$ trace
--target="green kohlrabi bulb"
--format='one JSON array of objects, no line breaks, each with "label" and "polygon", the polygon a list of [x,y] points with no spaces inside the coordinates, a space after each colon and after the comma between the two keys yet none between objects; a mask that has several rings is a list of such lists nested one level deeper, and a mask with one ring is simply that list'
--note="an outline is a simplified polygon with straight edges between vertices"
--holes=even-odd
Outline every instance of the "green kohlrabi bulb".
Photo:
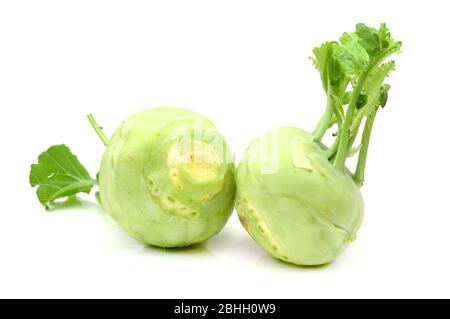
[{"label": "green kohlrabi bulb", "polygon": [[242,161],[238,166],[236,179],[237,185],[237,200],[236,207],[242,224],[257,243],[270,255],[285,261],[300,265],[318,265],[332,262],[354,238],[363,218],[363,201],[359,188],[348,174],[335,169],[328,160],[324,150],[309,133],[297,128],[286,127],[276,129],[253,141],[247,150]]},{"label": "green kohlrabi bulb", "polygon": [[110,141],[102,160],[99,176],[100,194],[102,205],[126,232],[136,239],[144,243],[162,247],[181,247],[201,242],[218,233],[228,220],[234,205],[235,188],[234,173],[235,167],[227,144],[214,125],[207,119],[193,112],[181,109],[165,107],[147,110],[132,116],[123,122]]}]

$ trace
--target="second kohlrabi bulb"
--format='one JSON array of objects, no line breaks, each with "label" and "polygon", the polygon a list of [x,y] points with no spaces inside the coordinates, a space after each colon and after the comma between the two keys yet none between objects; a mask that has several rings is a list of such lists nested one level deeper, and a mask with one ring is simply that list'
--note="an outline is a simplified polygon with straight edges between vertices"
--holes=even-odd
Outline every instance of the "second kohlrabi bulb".
[{"label": "second kohlrabi bulb", "polygon": [[242,224],[257,243],[271,256],[297,265],[319,265],[332,262],[347,246],[354,239],[363,217],[363,201],[359,188],[348,174],[336,170],[328,160],[325,152],[309,133],[297,128],[286,127],[273,130],[252,142],[238,167],[236,179],[237,185],[237,200],[236,207]]},{"label": "second kohlrabi bulb", "polygon": [[235,185],[234,174],[235,166],[231,159],[229,148],[215,126],[209,120],[191,111],[174,108],[158,108],[148,110],[134,115],[123,122],[111,139],[102,160],[99,176],[100,194],[102,205],[127,233],[141,242],[162,247],[181,247],[201,242],[218,233],[228,220],[234,205]]}]

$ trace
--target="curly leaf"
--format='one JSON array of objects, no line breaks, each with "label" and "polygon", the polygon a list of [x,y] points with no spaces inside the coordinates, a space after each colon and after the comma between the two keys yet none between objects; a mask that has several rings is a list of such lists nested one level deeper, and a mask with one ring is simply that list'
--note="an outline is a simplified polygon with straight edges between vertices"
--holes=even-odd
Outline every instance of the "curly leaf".
[{"label": "curly leaf", "polygon": [[337,58],[341,64],[348,73],[350,75],[358,76],[360,74],[366,69],[369,63],[370,56],[361,43],[360,39],[356,33],[344,33],[340,39],[341,43],[341,46],[337,48],[336,52],[337,54]]},{"label": "curly leaf", "polygon": [[387,92],[386,87],[383,86],[384,80],[395,67],[395,61],[390,61],[380,66],[375,70],[373,72],[366,82],[364,89],[367,95],[366,111],[368,115],[376,111],[376,108],[381,105],[383,108],[386,104],[387,100]]}]

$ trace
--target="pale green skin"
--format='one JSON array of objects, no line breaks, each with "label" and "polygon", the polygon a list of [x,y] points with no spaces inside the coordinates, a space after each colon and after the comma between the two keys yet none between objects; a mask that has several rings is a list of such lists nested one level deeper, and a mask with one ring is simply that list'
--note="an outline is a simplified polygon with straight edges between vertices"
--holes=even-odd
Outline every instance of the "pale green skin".
[{"label": "pale green skin", "polygon": [[[102,206],[129,235],[142,243],[163,247],[182,247],[202,242],[216,234],[223,228],[233,209],[235,196],[234,163],[222,161],[207,177],[195,180],[185,168],[187,164],[177,164],[178,179],[176,183],[169,175],[170,171],[167,162],[169,149],[187,132],[191,132],[194,126],[203,131],[214,132],[212,137],[219,141],[229,153],[228,146],[213,124],[205,118],[193,112],[181,109],[165,107],[143,111],[132,116],[123,122],[111,139],[102,160],[99,176],[99,183]],[[195,140],[210,145],[210,137],[199,136]]]},{"label": "pale green skin", "polygon": [[[298,265],[320,265],[332,262],[355,238],[363,218],[364,204],[359,188],[349,175],[336,170],[328,161],[323,149],[315,142],[310,134],[297,128],[285,127],[276,129],[253,141],[247,150],[237,170],[236,180],[237,184],[237,194],[236,207],[242,224],[257,243],[271,256]],[[268,173],[261,170],[264,165],[255,155],[261,152],[273,154],[271,160],[279,162],[279,169]]]}]

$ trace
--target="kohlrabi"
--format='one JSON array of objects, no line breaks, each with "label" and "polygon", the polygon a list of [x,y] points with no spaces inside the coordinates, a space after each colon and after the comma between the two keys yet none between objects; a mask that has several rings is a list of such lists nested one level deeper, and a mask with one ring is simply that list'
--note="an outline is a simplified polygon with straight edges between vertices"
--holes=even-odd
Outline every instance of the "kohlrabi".
[{"label": "kohlrabi", "polygon": [[[327,101],[325,112],[312,134],[293,127],[278,128],[254,140],[250,145],[237,169],[237,196],[236,207],[242,224],[258,244],[271,256],[297,265],[319,265],[332,262],[355,238],[363,218],[364,207],[360,189],[363,182],[370,136],[377,111],[386,105],[389,86],[383,82],[395,65],[393,61],[386,62],[390,55],[400,51],[401,42],[393,40],[385,24],[376,29],[359,23],[353,33],[344,33],[339,41],[326,42],[313,50],[313,62],[320,74]],[[335,141],[328,148],[321,141],[328,130],[335,128]],[[347,157],[358,154],[356,170],[352,174],[345,165]],[[359,128],[364,123],[360,142],[356,144]]]},{"label": "kohlrabi", "polygon": [[141,242],[162,247],[181,247],[201,242],[216,234],[222,229],[229,217],[234,205],[235,186],[234,173],[235,169],[229,148],[213,123],[198,114],[186,110],[168,107],[147,110],[134,115],[123,122],[109,141],[91,115],[89,120],[107,148],[102,160],[100,169],[97,179],[93,179],[65,144],[53,146],[39,156],[38,163],[32,165],[30,176],[31,186],[38,186],[37,193],[40,202],[46,207],[58,198],[72,196],[80,192],[89,193],[94,185],[98,184],[99,190],[97,197],[102,206],[127,233]]}]

